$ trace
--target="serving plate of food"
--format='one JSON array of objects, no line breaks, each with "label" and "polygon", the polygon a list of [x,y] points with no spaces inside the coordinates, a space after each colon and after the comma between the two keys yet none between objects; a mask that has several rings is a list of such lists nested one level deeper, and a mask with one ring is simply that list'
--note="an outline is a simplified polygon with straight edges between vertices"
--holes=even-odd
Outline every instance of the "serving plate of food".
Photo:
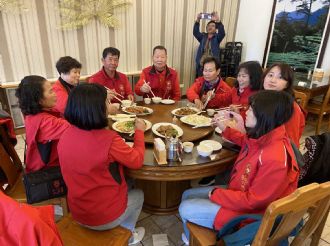
[{"label": "serving plate of food", "polygon": [[146,115],[154,113],[152,112],[154,111],[150,108],[141,106],[131,106],[127,107],[124,107],[122,108],[123,112],[130,114],[141,115],[139,116],[143,115]]},{"label": "serving plate of food", "polygon": [[168,104],[166,105],[173,104],[176,102],[174,100],[170,99],[162,99],[161,102],[163,104]]},{"label": "serving plate of food", "polygon": [[[131,119],[127,120],[121,120],[114,123],[113,122],[112,129],[120,133],[124,133],[129,134],[134,133],[135,129],[135,121],[134,119]],[[144,120],[146,124],[146,131],[150,129],[152,127],[152,123],[150,121],[146,120]]]},{"label": "serving plate of food", "polygon": [[192,126],[211,126],[211,118],[201,115],[193,114],[195,115],[189,115],[181,117],[180,119],[182,122]]},{"label": "serving plate of food", "polygon": [[182,108],[178,108],[171,111],[171,112],[173,115],[181,117],[182,116],[191,115],[199,113],[200,111],[199,109],[192,107],[180,107]]},{"label": "serving plate of food", "polygon": [[181,137],[183,134],[183,129],[178,126],[174,124],[170,123],[165,123],[165,122],[163,123],[157,123],[152,126],[152,131],[155,135],[165,138],[165,136],[174,136]]}]

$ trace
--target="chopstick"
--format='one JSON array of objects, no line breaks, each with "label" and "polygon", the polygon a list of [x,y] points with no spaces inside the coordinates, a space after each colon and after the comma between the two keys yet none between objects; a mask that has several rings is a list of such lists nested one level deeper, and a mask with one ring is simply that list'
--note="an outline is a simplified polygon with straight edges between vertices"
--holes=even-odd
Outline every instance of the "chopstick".
[{"label": "chopstick", "polygon": [[[215,109],[215,111],[219,111],[224,110],[231,109],[230,105],[229,107],[225,107],[217,109]],[[239,105],[232,105],[239,109],[244,107],[245,106]]]},{"label": "chopstick", "polygon": [[144,82],[150,89],[150,91],[154,98],[155,97],[156,97],[152,90],[150,85],[146,83],[145,79]]},{"label": "chopstick", "polygon": [[202,109],[206,109],[205,108],[210,100],[212,95],[213,95],[213,94],[215,90],[215,87],[212,91],[212,94],[209,96],[204,104]]},{"label": "chopstick", "polygon": [[124,99],[124,96],[116,92],[115,90],[111,90],[105,86],[104,87],[105,89],[111,93],[115,94],[115,95],[119,96]]}]

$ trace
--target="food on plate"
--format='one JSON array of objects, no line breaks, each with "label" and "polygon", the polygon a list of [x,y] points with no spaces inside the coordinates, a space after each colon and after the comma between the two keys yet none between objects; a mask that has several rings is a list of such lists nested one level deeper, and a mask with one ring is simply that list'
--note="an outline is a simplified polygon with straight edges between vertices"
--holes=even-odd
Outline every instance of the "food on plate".
[{"label": "food on plate", "polygon": [[149,110],[147,108],[139,106],[133,106],[129,107],[126,107],[125,110],[127,112],[135,114],[145,114],[149,113]]},{"label": "food on plate", "polygon": [[196,110],[188,107],[185,107],[181,108],[175,111],[175,114],[180,115],[187,115],[196,114],[197,112]]},{"label": "food on plate", "polygon": [[130,133],[134,131],[135,125],[135,121],[124,121],[120,122],[121,121],[117,122],[116,127],[118,130],[118,131],[126,133]]},{"label": "food on plate", "polygon": [[162,125],[160,126],[156,129],[158,133],[164,136],[176,136],[178,135],[178,131],[171,125]]},{"label": "food on plate", "polygon": [[194,126],[209,125],[211,124],[211,118],[206,117],[201,115],[196,115],[197,114],[193,115],[189,115],[182,118],[181,117],[181,121],[187,124],[194,125]]}]

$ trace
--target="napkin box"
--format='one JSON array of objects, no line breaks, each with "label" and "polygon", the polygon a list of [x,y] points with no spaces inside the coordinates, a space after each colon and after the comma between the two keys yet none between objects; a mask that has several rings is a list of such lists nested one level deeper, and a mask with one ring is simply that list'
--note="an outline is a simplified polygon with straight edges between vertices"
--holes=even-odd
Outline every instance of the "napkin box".
[{"label": "napkin box", "polygon": [[167,164],[166,154],[166,150],[164,142],[159,138],[155,138],[154,141],[154,148],[153,153],[155,158],[158,163],[158,164],[162,165],[163,164]]}]

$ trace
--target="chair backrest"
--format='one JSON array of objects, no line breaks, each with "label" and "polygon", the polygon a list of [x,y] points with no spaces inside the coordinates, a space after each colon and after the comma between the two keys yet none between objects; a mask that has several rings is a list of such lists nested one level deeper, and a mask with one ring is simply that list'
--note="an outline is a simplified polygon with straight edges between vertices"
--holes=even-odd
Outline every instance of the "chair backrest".
[{"label": "chair backrest", "polygon": [[230,87],[234,87],[234,82],[235,84],[236,78],[234,77],[226,77],[225,81]]},{"label": "chair backrest", "polygon": [[300,105],[301,108],[305,109],[307,104],[307,95],[305,93],[294,90],[294,94],[296,102]]},{"label": "chair backrest", "polygon": [[[290,233],[304,217],[307,212],[309,214],[309,218],[291,244],[292,245],[302,245],[305,240],[312,237],[312,245],[315,245],[313,240],[319,240],[330,206],[330,181],[322,184],[313,183],[309,185],[300,188],[290,195],[274,202],[269,205],[264,215],[260,226],[252,245],[254,246],[259,245],[278,245],[281,240],[287,237]],[[281,221],[271,236],[269,236],[273,227],[275,220],[278,216],[282,216]]]},{"label": "chair backrest", "polygon": [[329,87],[326,94],[325,95],[323,99],[322,105],[321,108],[321,112],[324,112],[327,106],[330,102],[330,85]]},{"label": "chair backrest", "polygon": [[5,175],[7,179],[8,186],[7,186],[6,190],[9,190],[14,186],[18,179],[22,170],[22,164],[13,145],[10,140],[9,137],[8,133],[5,128],[1,125],[0,126],[0,140],[1,138],[0,145],[0,167]]}]

